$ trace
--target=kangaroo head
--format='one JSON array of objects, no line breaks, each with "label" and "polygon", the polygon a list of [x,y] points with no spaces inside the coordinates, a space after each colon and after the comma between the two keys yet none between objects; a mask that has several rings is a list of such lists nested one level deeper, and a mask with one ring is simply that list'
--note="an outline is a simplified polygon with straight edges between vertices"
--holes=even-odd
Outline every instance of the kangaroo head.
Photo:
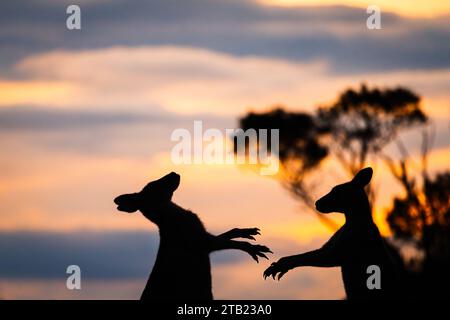
[{"label": "kangaroo head", "polygon": [[146,215],[151,213],[156,214],[155,211],[171,201],[173,193],[178,187],[180,182],[180,176],[174,172],[171,172],[163,177],[147,184],[140,192],[120,195],[113,200],[118,205],[117,210],[131,213],[139,210]]},{"label": "kangaroo head", "polygon": [[352,180],[346,183],[335,186],[330,192],[318,200],[316,202],[316,210],[322,213],[329,213],[333,212],[348,213],[353,211],[352,208],[359,207],[363,205],[368,205],[367,197],[365,193],[364,188],[371,180],[373,172],[372,168],[368,167],[359,171]]}]

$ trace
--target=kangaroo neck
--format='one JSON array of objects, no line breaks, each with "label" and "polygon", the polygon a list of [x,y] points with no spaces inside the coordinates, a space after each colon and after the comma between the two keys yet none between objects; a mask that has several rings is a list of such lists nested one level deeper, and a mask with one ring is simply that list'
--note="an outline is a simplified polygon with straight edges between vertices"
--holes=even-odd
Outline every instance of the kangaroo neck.
[{"label": "kangaroo neck", "polygon": [[356,201],[352,207],[348,209],[345,213],[346,225],[365,225],[373,223],[371,212],[371,208],[367,198],[365,199],[361,199],[360,201]]},{"label": "kangaroo neck", "polygon": [[168,202],[163,204],[156,210],[158,210],[158,214],[152,221],[160,228],[165,226],[167,221],[173,221],[174,216],[176,216],[180,214],[185,212],[185,210],[181,207],[171,201]]}]

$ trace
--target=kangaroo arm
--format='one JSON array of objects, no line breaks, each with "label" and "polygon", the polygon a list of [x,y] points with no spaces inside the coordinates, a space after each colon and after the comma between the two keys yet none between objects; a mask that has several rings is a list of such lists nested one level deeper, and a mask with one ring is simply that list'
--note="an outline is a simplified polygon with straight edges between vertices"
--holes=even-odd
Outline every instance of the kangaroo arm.
[{"label": "kangaroo arm", "polygon": [[208,237],[208,248],[210,252],[228,249],[236,249],[246,251],[245,249],[248,247],[249,243],[241,241],[237,241],[227,238],[227,233],[216,236],[209,234]]},{"label": "kangaroo arm", "polygon": [[299,267],[305,266],[320,267],[334,267],[341,266],[340,260],[338,256],[332,252],[330,252],[326,249],[322,248],[315,250],[301,254],[289,257],[292,263],[294,268]]},{"label": "kangaroo arm", "polygon": [[341,266],[342,262],[345,258],[346,245],[342,236],[345,230],[341,229],[330,238],[328,242],[324,244],[321,248],[309,252],[289,257],[294,267],[306,266],[323,267],[330,267]]},{"label": "kangaroo arm", "polygon": [[217,237],[224,239],[226,239],[230,240],[234,238],[237,238],[236,231],[236,229],[232,229],[219,235]]},{"label": "kangaroo arm", "polygon": [[260,231],[258,227],[254,227],[252,228],[234,228],[220,235],[219,236],[219,237],[227,239],[243,238],[253,240],[255,240],[255,236],[260,235]]}]

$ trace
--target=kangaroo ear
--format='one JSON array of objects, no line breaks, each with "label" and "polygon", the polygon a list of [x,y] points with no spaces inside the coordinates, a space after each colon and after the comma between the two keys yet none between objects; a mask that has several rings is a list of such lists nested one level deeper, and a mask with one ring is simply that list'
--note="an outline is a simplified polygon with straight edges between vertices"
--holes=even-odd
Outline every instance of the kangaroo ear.
[{"label": "kangaroo ear", "polygon": [[373,171],[371,167],[367,167],[359,171],[352,180],[351,182],[359,187],[364,188],[371,180],[373,173]]},{"label": "kangaroo ear", "polygon": [[163,178],[167,178],[169,182],[169,187],[171,192],[173,192],[179,187],[180,181],[180,175],[174,172],[172,172],[170,173]]}]

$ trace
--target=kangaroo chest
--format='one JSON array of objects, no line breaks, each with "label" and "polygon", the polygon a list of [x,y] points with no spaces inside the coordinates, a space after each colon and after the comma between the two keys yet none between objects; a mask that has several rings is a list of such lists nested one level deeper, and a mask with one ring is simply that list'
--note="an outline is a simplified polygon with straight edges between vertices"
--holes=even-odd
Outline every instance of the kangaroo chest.
[{"label": "kangaroo chest", "polygon": [[372,227],[350,232],[344,229],[340,245],[342,249],[343,261],[341,268],[344,285],[346,292],[348,298],[364,298],[379,293],[370,290],[367,285],[367,280],[369,276],[368,268],[373,265],[378,266],[381,270],[385,271],[387,267],[387,256],[382,241],[383,241],[375,225]]},{"label": "kangaroo chest", "polygon": [[143,294],[143,298],[154,299],[212,299],[211,286],[211,278],[209,252],[205,248],[205,238],[207,233],[199,219],[193,214],[185,213],[173,217],[162,226],[160,226],[160,244],[156,260],[152,271]]}]

